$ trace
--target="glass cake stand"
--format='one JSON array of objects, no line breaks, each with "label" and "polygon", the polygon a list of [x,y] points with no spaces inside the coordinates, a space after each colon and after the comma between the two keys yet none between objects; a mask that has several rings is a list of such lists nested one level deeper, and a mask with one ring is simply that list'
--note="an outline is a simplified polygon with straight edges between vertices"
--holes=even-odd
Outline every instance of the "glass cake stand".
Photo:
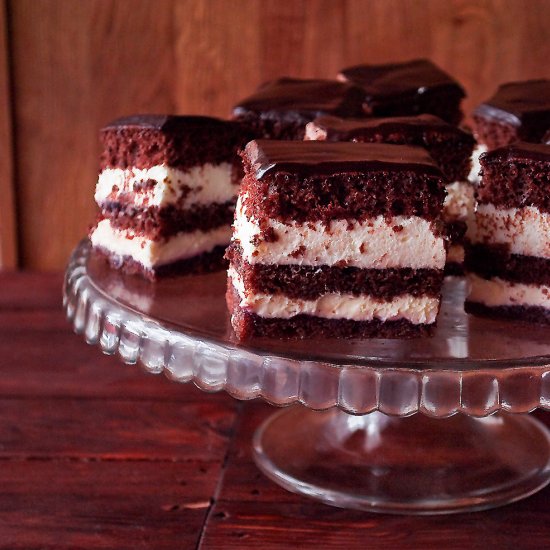
[{"label": "glass cake stand", "polygon": [[533,494],[550,482],[550,433],[540,422],[526,414],[538,407],[550,409],[550,328],[470,317],[463,313],[464,282],[457,278],[445,282],[444,300],[435,337],[406,340],[341,340],[331,339],[300,341],[255,339],[241,345],[232,333],[225,304],[225,273],[166,279],[155,284],[111,270],[104,261],[94,256],[86,239],[75,249],[68,265],[64,287],[64,307],[76,331],[108,354],[118,354],[125,363],[139,363],[150,373],[164,372],[176,382],[193,382],[208,392],[224,390],[237,399],[262,398],[274,405],[302,404],[279,411],[266,420],[253,437],[253,450],[256,463],[266,475],[285,488],[337,506],[380,512],[430,514],[478,510],[509,503]]}]

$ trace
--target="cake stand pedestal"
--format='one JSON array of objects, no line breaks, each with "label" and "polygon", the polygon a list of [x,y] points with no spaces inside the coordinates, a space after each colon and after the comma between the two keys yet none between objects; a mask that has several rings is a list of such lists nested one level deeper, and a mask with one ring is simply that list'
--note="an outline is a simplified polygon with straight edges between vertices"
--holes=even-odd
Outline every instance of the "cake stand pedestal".
[{"label": "cake stand pedestal", "polygon": [[446,281],[442,309],[435,337],[409,340],[339,340],[279,341],[256,339],[240,345],[232,333],[224,301],[225,273],[174,278],[154,284],[115,272],[92,253],[86,240],[75,249],[66,272],[63,304],[75,330],[106,353],[117,353],[125,363],[138,363],[151,373],[164,372],[177,382],[192,382],[205,391],[225,390],[237,399],[262,398],[275,405],[303,404],[274,413],[256,432],[253,443],[255,462],[266,475],[285,488],[336,506],[388,513],[436,514],[486,509],[526,498],[550,482],[550,431],[527,413],[538,407],[550,409],[550,328],[467,317],[463,311],[464,283],[458,279]]}]

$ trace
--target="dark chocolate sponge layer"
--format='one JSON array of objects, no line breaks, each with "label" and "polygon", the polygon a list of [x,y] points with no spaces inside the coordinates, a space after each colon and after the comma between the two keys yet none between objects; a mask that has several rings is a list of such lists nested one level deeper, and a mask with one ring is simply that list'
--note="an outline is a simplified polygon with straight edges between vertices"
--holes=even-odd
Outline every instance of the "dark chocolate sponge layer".
[{"label": "dark chocolate sponge layer", "polygon": [[340,78],[362,87],[365,92],[365,112],[375,116],[396,116],[429,113],[436,115],[452,124],[458,124],[462,118],[460,103],[465,94],[463,88],[450,76],[427,59],[418,59],[406,62],[372,65],[359,65],[345,69],[340,72]]},{"label": "dark chocolate sponge layer", "polygon": [[501,148],[480,155],[482,181],[477,189],[479,203],[491,203],[501,207],[508,208],[534,206],[545,212],[550,212],[550,149],[549,145],[518,142],[510,146]]},{"label": "dark chocolate sponge layer", "polygon": [[[361,221],[373,216],[381,215],[394,216],[418,216],[434,222],[439,222],[445,194],[444,186],[440,185],[441,180],[433,177],[421,177],[410,173],[398,174],[381,171],[369,174],[367,178],[362,173],[330,176],[313,176],[303,179],[299,176],[283,173],[263,178],[259,183],[252,174],[244,177],[242,188],[247,195],[244,201],[248,215],[259,220],[262,229],[262,219],[273,218],[284,222],[293,221],[300,223],[308,221],[322,221],[328,225],[332,219],[356,219]],[[440,232],[442,228],[436,225],[434,232]],[[396,225],[396,232],[401,229]]]},{"label": "dark chocolate sponge layer", "polygon": [[543,285],[550,285],[550,260],[537,257],[511,254],[508,245],[497,245],[477,244],[465,243],[465,267],[467,271],[477,274],[486,279],[497,277],[508,281],[526,284]]},{"label": "dark chocolate sponge layer", "polygon": [[103,150],[100,160],[100,169],[119,168],[125,169],[132,167],[143,169],[158,165],[165,165],[183,170],[206,163],[217,164],[223,162],[239,164],[237,152],[250,138],[237,123],[208,117],[149,115],[138,115],[117,120],[104,127],[100,134]]},{"label": "dark chocolate sponge layer", "polygon": [[439,166],[448,181],[461,181],[467,179],[471,166],[471,157],[475,142],[472,135],[452,125],[433,115],[426,114],[417,116],[382,118],[348,119],[327,116],[317,118],[313,123],[326,133],[326,141],[346,141],[411,145],[419,146],[426,149]]},{"label": "dark chocolate sponge layer", "polygon": [[144,235],[151,239],[156,240],[171,236],[180,232],[209,231],[218,227],[232,224],[234,215],[234,201],[221,204],[212,204],[204,206],[198,205],[183,211],[175,206],[138,208],[129,205],[125,205],[115,202],[110,202],[102,204],[102,216],[109,219],[113,226],[120,229],[129,229],[133,232]]},{"label": "dark chocolate sponge layer", "polygon": [[405,320],[389,321],[382,322],[378,320],[368,321],[356,321],[344,319],[327,319],[305,315],[299,315],[288,319],[270,318],[264,318],[246,311],[239,306],[240,301],[237,293],[229,280],[226,298],[229,310],[232,314],[231,321],[234,331],[241,341],[255,336],[260,337],[298,339],[319,337],[324,338],[411,338],[431,335],[434,329],[434,325],[415,325]]},{"label": "dark chocolate sponge layer", "polygon": [[363,269],[355,267],[321,266],[250,264],[243,259],[240,247],[233,243],[228,249],[226,255],[232,266],[239,274],[248,292],[272,294],[283,294],[292,298],[314,299],[328,293],[343,293],[357,295],[368,295],[382,299],[386,299],[405,294],[410,294],[416,297],[425,296],[440,297],[444,271],[435,269],[414,269],[410,268],[388,269]]},{"label": "dark chocolate sponge layer", "polygon": [[501,306],[491,307],[475,302],[465,301],[465,311],[470,314],[496,319],[506,319],[516,321],[523,321],[540,324],[550,324],[550,310],[537,306]]},{"label": "dark chocolate sponge layer", "polygon": [[540,142],[550,125],[550,80],[539,79],[520,82],[512,82],[501,85],[490,99],[478,106],[473,114],[479,140],[491,149],[504,146],[517,141]]},{"label": "dark chocolate sponge layer", "polygon": [[391,215],[420,216],[430,220],[439,220],[446,192],[442,173],[426,151],[417,147],[382,144],[329,143],[317,141],[290,142],[258,140],[249,143],[242,154],[245,166],[245,176],[240,189],[248,215],[257,219],[274,218],[284,221],[322,221],[327,223],[331,220],[351,218],[360,220],[377,215]]},{"label": "dark chocolate sponge layer", "polygon": [[243,100],[233,108],[233,118],[245,126],[257,138],[297,140],[303,139],[305,125],[319,115],[330,114],[347,117],[362,116],[362,90],[352,85],[330,80],[306,80],[285,77],[264,84],[251,96]]}]

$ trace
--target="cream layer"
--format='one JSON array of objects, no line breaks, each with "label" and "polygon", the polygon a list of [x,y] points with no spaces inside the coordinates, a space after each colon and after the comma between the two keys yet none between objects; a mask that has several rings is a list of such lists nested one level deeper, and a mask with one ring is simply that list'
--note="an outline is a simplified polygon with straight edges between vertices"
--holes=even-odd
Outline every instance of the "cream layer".
[{"label": "cream layer", "polygon": [[[197,204],[223,203],[235,199],[239,188],[233,182],[231,163],[212,164],[207,163],[203,165],[193,167],[185,171],[163,165],[159,165],[146,169],[131,168],[125,169],[105,169],[100,173],[96,187],[95,200],[100,206],[107,201],[128,200],[137,207],[145,207],[156,206],[161,207],[177,203],[180,208],[187,208]],[[149,181],[153,181],[154,185],[142,185]]]},{"label": "cream layer", "polygon": [[542,212],[536,207],[531,207],[503,209],[498,208],[491,204],[479,204],[477,209],[474,222],[468,226],[467,237],[472,243],[491,244],[505,244],[509,246],[511,253],[550,259],[550,214]]},{"label": "cream layer", "polygon": [[480,181],[480,174],[481,166],[479,160],[480,154],[487,152],[487,146],[482,144],[478,144],[474,149],[472,153],[471,162],[471,168],[470,172],[468,176],[468,180],[474,185],[478,185]]},{"label": "cream layer", "polygon": [[550,287],[543,285],[534,285],[510,282],[496,277],[488,280],[480,277],[474,274],[468,274],[469,291],[467,299],[472,302],[479,303],[489,307],[506,306],[538,306],[550,309]]},{"label": "cream layer", "polygon": [[323,222],[285,223],[272,219],[266,220],[266,225],[271,231],[269,242],[262,235],[258,223],[248,218],[245,208],[240,197],[237,204],[233,239],[241,244],[244,259],[252,264],[343,265],[364,268],[397,268],[401,267],[443,269],[446,255],[444,239],[434,234],[432,224],[423,218],[398,216],[387,218],[380,216],[362,221],[352,220],[333,220],[328,228]]},{"label": "cream layer", "polygon": [[186,233],[179,233],[165,240],[155,241],[126,229],[119,229],[112,227],[108,219],[100,221],[92,233],[90,238],[93,246],[100,248],[119,256],[128,256],[148,269],[180,260],[187,259],[212,250],[217,246],[225,246],[229,243],[231,232],[231,226],[222,226],[207,232],[197,231]]},{"label": "cream layer", "polygon": [[439,308],[439,299],[427,296],[415,297],[407,294],[395,297],[390,300],[380,300],[368,295],[355,296],[350,294],[330,293],[313,300],[308,300],[293,298],[287,296],[245,292],[242,281],[234,269],[230,268],[227,273],[241,299],[240,307],[261,317],[268,318],[282,318],[287,319],[301,314],[330,319],[345,319],[357,321],[369,321],[373,320],[388,321],[404,319],[414,324],[431,324],[435,322]]},{"label": "cream layer", "polygon": [[457,181],[446,185],[447,195],[444,202],[443,213],[444,219],[448,221],[453,220],[462,220],[466,221],[471,215],[474,209],[474,188],[468,181]]}]

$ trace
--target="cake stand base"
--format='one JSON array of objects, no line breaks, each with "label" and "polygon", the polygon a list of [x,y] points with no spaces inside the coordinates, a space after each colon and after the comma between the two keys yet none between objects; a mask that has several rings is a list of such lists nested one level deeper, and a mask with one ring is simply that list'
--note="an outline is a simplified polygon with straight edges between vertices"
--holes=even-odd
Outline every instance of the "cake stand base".
[{"label": "cake stand base", "polygon": [[418,414],[405,418],[392,417],[376,412],[362,416],[353,416],[334,409],[323,412],[316,412],[297,406],[279,412],[267,419],[255,434],[253,445],[255,462],[267,476],[288,490],[309,496],[334,506],[386,513],[419,514],[440,514],[487,509],[513,502],[535,493],[550,481],[550,431],[538,421],[526,415],[499,414],[484,418],[457,415],[446,419],[436,419]]}]

